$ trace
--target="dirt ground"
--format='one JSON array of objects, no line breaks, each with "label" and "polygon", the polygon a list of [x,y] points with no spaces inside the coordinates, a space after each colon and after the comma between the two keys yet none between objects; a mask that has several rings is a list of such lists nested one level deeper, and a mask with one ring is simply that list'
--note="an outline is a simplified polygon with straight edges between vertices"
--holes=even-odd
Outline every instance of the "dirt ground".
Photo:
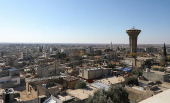
[{"label": "dirt ground", "polygon": [[146,97],[146,96],[141,94],[135,93],[131,91],[127,91],[129,92],[129,99],[131,102],[132,103],[137,103],[147,98]]}]

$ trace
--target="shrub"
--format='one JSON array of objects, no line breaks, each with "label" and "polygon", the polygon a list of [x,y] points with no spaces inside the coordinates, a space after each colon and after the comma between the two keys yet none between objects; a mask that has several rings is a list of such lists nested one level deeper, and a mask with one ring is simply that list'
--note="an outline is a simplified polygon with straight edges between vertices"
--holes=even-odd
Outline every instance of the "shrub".
[{"label": "shrub", "polygon": [[100,89],[94,92],[93,96],[89,96],[86,100],[85,103],[130,103],[128,97],[128,93],[124,87],[121,86],[123,85],[111,85],[108,91],[104,90],[105,89]]},{"label": "shrub", "polygon": [[142,76],[142,71],[141,71],[138,69],[133,69],[132,72],[132,74],[138,76]]},{"label": "shrub", "polygon": [[85,88],[86,86],[86,82],[82,80],[79,80],[76,84],[76,88],[75,86],[76,89]]},{"label": "shrub", "polygon": [[136,76],[131,76],[130,78],[129,76],[128,86],[129,84],[138,85],[138,77]]},{"label": "shrub", "polygon": [[153,70],[158,71],[158,68],[154,68]]}]

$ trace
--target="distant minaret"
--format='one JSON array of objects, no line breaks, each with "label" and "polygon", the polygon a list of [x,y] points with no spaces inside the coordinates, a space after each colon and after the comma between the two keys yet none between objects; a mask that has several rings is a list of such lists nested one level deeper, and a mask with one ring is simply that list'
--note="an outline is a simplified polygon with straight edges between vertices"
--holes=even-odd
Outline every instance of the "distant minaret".
[{"label": "distant minaret", "polygon": [[110,44],[110,49],[113,49],[112,40]]}]

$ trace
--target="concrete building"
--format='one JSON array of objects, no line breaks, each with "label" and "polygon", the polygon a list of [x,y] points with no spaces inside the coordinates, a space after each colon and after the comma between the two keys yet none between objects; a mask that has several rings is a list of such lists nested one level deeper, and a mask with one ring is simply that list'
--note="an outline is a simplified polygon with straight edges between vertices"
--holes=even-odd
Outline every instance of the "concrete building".
[{"label": "concrete building", "polygon": [[145,51],[148,52],[153,53],[157,53],[158,52],[158,48],[150,47],[149,48],[145,48]]},{"label": "concrete building", "polygon": [[86,53],[94,53],[94,49],[91,47],[89,47],[86,49]]},{"label": "concrete building", "polygon": [[63,86],[68,88],[71,89],[75,88],[76,84],[77,83],[79,79],[73,76],[68,76],[63,78],[64,82],[63,80]]},{"label": "concrete building", "polygon": [[168,48],[166,49],[169,54],[170,52],[170,48]]},{"label": "concrete building", "polygon": [[60,75],[60,73],[57,66],[53,65],[47,65],[43,64],[45,65],[40,65],[37,69],[37,73],[38,77],[48,77],[58,75]]},{"label": "concrete building", "polygon": [[102,69],[103,68],[92,68],[90,69],[80,69],[79,72],[79,77],[85,79],[88,83],[92,83],[94,79],[100,78],[106,75],[110,75],[111,73],[111,69],[109,68],[104,69],[106,68]]},{"label": "concrete building", "polygon": [[129,36],[129,43],[130,53],[137,53],[137,38],[141,31],[141,30],[136,29],[133,27],[132,29],[126,30],[126,32]]},{"label": "concrete building", "polygon": [[[104,88],[102,89],[108,90],[110,85],[113,84],[113,85],[118,84],[124,85],[126,82],[127,81],[129,81],[125,78],[121,77],[109,77],[106,79],[107,78],[101,79],[99,79],[95,81],[95,82],[88,85],[87,88],[80,89],[68,90],[67,91],[68,95],[69,93],[70,95],[75,97],[81,100],[86,100],[89,96],[90,95],[92,96],[94,92],[98,90],[99,89]],[[83,102],[75,102],[78,103],[85,103]]]},{"label": "concrete building", "polygon": [[143,75],[147,80],[152,81],[158,81],[165,82],[169,82],[169,74],[163,73],[165,72],[153,71],[148,72],[150,71],[145,71],[147,72],[143,72]]},{"label": "concrete building", "polygon": [[15,68],[10,69],[6,68],[4,68],[0,70],[0,88],[5,88],[14,87],[12,86],[20,84],[20,77],[19,70]]},{"label": "concrete building", "polygon": [[31,58],[31,54],[28,50],[27,52],[21,52],[21,57],[20,58],[24,60],[30,59]]},{"label": "concrete building", "polygon": [[[124,59],[124,64],[126,64],[127,65],[127,67],[137,67],[138,68],[141,67],[142,64],[145,62],[143,60],[140,60],[140,59],[136,59],[136,61],[135,61],[135,58],[126,58]],[[136,63],[135,62],[136,62]]]},{"label": "concrete building", "polygon": [[[41,102],[36,102],[38,103],[43,103],[46,99],[47,98],[51,96],[49,95],[53,95],[56,96],[63,90],[63,86],[55,82],[61,81],[62,83],[63,79],[58,76],[53,76],[55,77],[40,78],[36,78],[27,80],[26,83],[26,90],[21,92],[20,91],[20,96],[22,97],[20,97],[22,101],[37,101],[36,99],[36,98],[40,99],[38,101],[43,101]],[[34,103],[35,103],[35,102],[31,102]]]},{"label": "concrete building", "polygon": [[145,50],[144,48],[143,48],[137,48],[137,52],[141,53],[146,51]]},{"label": "concrete building", "polygon": [[50,52],[57,51],[57,48],[53,47],[51,47],[50,50]]},{"label": "concrete building", "polygon": [[110,45],[110,49],[113,49],[113,46],[111,41]]}]

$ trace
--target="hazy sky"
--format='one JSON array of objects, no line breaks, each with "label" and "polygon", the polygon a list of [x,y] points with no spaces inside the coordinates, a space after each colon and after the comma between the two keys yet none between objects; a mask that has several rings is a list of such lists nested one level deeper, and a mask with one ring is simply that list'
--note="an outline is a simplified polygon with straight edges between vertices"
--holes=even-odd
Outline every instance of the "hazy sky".
[{"label": "hazy sky", "polygon": [[112,40],[113,44],[115,43],[129,43],[129,39],[127,33],[126,35],[126,30],[134,26],[142,31],[138,37],[138,44],[161,44],[165,43],[170,44],[170,0],[0,0],[0,35],[1,39],[0,42],[9,42],[44,43],[110,43]]}]

